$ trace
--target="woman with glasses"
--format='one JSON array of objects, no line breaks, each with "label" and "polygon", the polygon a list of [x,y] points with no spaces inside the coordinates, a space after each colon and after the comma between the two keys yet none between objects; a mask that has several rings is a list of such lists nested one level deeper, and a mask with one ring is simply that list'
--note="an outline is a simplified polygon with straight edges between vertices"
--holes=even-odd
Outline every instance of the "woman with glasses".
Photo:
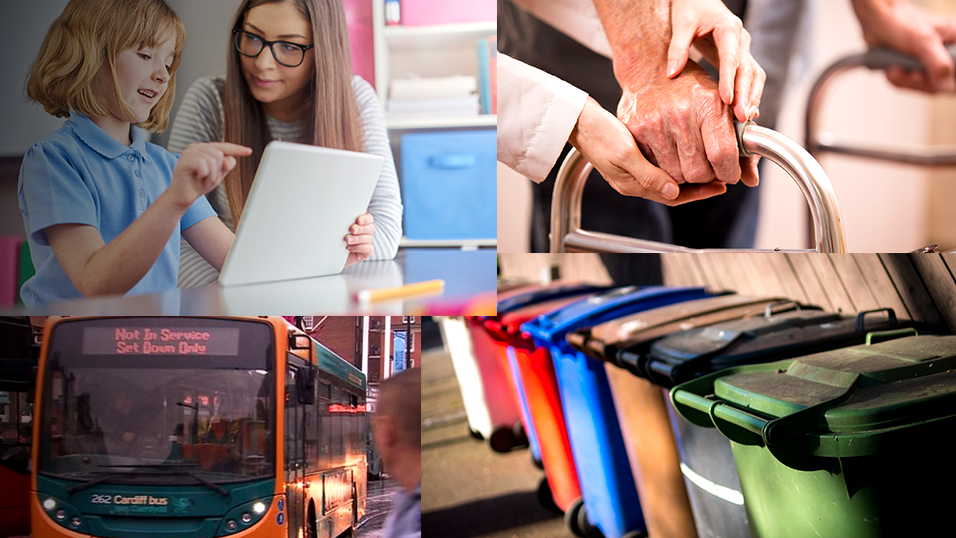
[{"label": "woman with glasses", "polygon": [[[346,20],[341,0],[243,0],[234,18],[225,77],[199,78],[186,93],[172,127],[168,148],[172,152],[182,151],[190,142],[229,141],[253,148],[253,158],[244,159],[207,198],[227,227],[235,230],[265,146],[272,139],[382,155],[386,161],[366,213],[357,217],[344,241],[350,251],[348,265],[367,259],[392,259],[396,253],[401,235],[402,206],[395,167],[380,105],[372,87],[358,76],[352,76]],[[217,281],[218,273],[184,242],[178,287],[193,287]]]}]

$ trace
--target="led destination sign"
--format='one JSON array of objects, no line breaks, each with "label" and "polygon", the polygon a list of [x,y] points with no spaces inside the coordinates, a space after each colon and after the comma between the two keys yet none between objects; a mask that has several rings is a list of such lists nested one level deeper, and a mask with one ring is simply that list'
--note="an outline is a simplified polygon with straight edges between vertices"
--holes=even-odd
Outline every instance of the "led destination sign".
[{"label": "led destination sign", "polygon": [[85,327],[83,334],[82,354],[90,355],[238,355],[239,337],[239,328],[191,327]]}]

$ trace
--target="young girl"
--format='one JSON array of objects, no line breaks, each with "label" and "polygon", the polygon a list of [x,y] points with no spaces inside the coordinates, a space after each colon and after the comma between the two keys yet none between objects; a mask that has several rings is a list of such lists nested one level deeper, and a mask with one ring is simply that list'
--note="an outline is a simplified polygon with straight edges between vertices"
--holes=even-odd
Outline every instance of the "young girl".
[{"label": "young girl", "polygon": [[[170,135],[169,150],[180,151],[190,143],[228,141],[253,148],[253,158],[241,161],[209,198],[221,219],[233,230],[239,218],[265,145],[273,139],[383,155],[385,164],[365,215],[359,216],[348,239],[351,263],[367,259],[393,259],[401,236],[402,209],[395,167],[380,106],[372,87],[358,76],[352,76],[346,21],[341,0],[244,0],[237,10],[229,42],[226,78],[198,78],[184,97]],[[215,281],[218,272],[184,243],[179,285],[186,288]]]},{"label": "young girl", "polygon": [[220,268],[234,236],[215,216],[205,197],[236,164],[236,158],[252,154],[250,148],[224,143],[192,145],[178,157],[157,146],[145,142],[139,129],[162,130],[166,126],[174,94],[175,74],[185,42],[185,29],[178,15],[162,0],[71,0],[47,33],[27,82],[27,95],[56,117],[69,117],[64,126],[30,148],[24,157],[19,179],[19,202],[36,272],[21,288],[22,301],[29,307],[85,296],[152,292],[175,287],[179,264],[181,235],[212,265]]}]

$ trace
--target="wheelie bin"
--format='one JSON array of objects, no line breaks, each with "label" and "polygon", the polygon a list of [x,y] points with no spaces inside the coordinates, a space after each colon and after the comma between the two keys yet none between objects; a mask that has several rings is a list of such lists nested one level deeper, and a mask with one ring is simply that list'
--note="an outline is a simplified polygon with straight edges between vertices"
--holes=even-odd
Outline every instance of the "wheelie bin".
[{"label": "wheelie bin", "polygon": [[462,317],[441,317],[435,319],[439,322],[445,345],[451,357],[467,418],[469,430],[474,437],[487,440],[492,449],[499,452],[505,452],[513,449],[523,432],[518,406],[508,378],[495,354],[495,346],[486,332],[472,330]]},{"label": "wheelie bin", "polygon": [[647,349],[653,341],[674,332],[728,320],[763,314],[769,306],[795,304],[780,298],[763,298],[730,294],[689,301],[649,310],[569,333],[567,343],[604,363],[629,459],[636,483],[649,535],[664,538],[692,538],[697,536],[693,515],[680,468],[679,454],[666,406],[666,391],[629,371],[637,366],[617,362],[618,349],[630,349],[635,355],[639,348]]},{"label": "wheelie bin", "polygon": [[837,536],[844,538],[895,536],[948,536],[953,534],[951,485],[956,477],[956,469],[947,458],[956,438],[956,336],[922,336],[903,337],[870,345],[860,345],[767,364],[734,367],[679,385],[670,394],[678,413],[700,428],[716,428],[732,444],[753,537],[778,537]]},{"label": "wheelie bin", "polygon": [[598,324],[625,315],[681,301],[703,298],[710,295],[701,288],[636,287],[630,286],[580,300],[552,313],[541,316],[522,325],[521,329],[529,334],[537,345],[549,348],[556,373],[570,441],[584,500],[584,508],[579,515],[579,526],[587,532],[594,526],[607,538],[643,535],[645,528],[636,487],[628,461],[603,365],[569,346],[564,338],[568,333],[581,327]]},{"label": "wheelie bin", "polygon": [[[575,535],[583,536],[584,532],[578,524],[579,514],[583,505],[580,486],[567,432],[564,413],[551,356],[547,347],[538,347],[527,333],[520,330],[521,325],[530,320],[600,291],[608,291],[606,287],[578,287],[574,289],[576,294],[563,293],[559,298],[540,302],[530,302],[522,306],[512,302],[499,309],[499,316],[485,320],[485,325],[490,334],[506,346],[513,375],[518,383],[519,395],[526,404],[529,417],[525,424],[530,424],[539,445],[541,462],[547,476],[539,488],[539,499],[544,506],[552,504],[565,513],[568,526]],[[540,294],[535,298],[555,296]]]},{"label": "wheelie bin", "polygon": [[[645,358],[636,357],[640,350],[621,350],[618,355],[626,362],[643,366],[639,373],[667,390],[681,383],[732,366],[769,362],[861,343],[869,330],[898,328],[910,322],[899,323],[891,308],[865,312],[850,316],[816,310],[801,310],[779,313],[768,312],[764,315],[741,320],[725,322],[674,334],[654,342]],[[736,538],[749,536],[747,516],[730,444],[717,430],[701,428],[683,419],[668,406],[680,456],[680,464],[689,496],[698,533],[703,536]]]}]

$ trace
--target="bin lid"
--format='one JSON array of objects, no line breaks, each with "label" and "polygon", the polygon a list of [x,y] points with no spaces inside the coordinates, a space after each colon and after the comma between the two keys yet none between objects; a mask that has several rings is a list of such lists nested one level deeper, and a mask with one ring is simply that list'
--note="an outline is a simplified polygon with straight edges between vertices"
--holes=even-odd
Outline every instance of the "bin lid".
[{"label": "bin lid", "polygon": [[498,294],[497,311],[499,316],[512,310],[531,304],[569,296],[578,296],[588,293],[595,293],[607,291],[614,288],[607,286],[602,286],[576,282],[555,282],[550,284],[525,287],[508,292]]},{"label": "bin lid", "polygon": [[561,309],[539,317],[523,325],[520,329],[528,332],[534,338],[553,345],[565,346],[564,337],[569,331],[582,327],[595,325],[640,310],[650,309],[680,301],[696,299],[711,296],[701,287],[676,287],[654,286],[643,287],[627,286],[581,299]]},{"label": "bin lid", "polygon": [[710,324],[764,312],[767,305],[774,303],[795,304],[781,298],[759,298],[731,293],[691,301],[687,301],[636,313],[603,323],[590,329],[588,337],[584,338],[584,331],[574,331],[567,336],[568,342],[597,359],[615,363],[618,350],[681,330],[686,330],[705,324]]},{"label": "bin lid", "polygon": [[524,323],[541,315],[558,310],[569,304],[579,300],[589,293],[583,293],[576,295],[570,295],[542,302],[531,303],[511,310],[506,313],[484,321],[485,326],[493,338],[517,347],[528,348],[533,346],[533,342],[527,334],[522,333],[520,326]]},{"label": "bin lid", "polygon": [[896,446],[894,442],[913,442],[917,427],[926,431],[941,419],[956,418],[956,336],[921,335],[905,337],[870,345],[859,345],[808,355],[792,360],[735,368],[714,374],[712,385],[714,397],[754,416],[766,418],[768,425],[760,429],[765,441],[786,453],[785,446],[809,455],[833,457],[868,455]]},{"label": "bin lid", "polygon": [[724,322],[671,335],[652,343],[643,374],[659,385],[669,387],[717,370],[733,366],[778,360],[863,342],[868,330],[895,328],[899,326],[892,308],[862,312],[853,317],[817,310],[799,310]]}]

